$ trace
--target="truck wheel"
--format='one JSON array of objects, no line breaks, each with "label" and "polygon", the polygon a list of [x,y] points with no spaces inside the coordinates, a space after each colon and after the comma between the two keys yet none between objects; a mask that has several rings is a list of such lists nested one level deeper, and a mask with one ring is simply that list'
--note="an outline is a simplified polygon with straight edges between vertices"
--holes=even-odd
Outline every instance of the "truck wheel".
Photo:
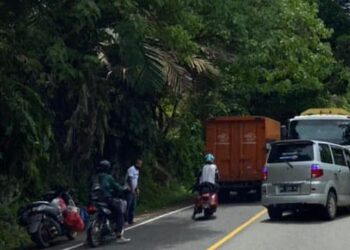
[{"label": "truck wheel", "polygon": [[224,203],[228,201],[229,195],[230,194],[229,190],[219,190],[218,197],[219,203]]},{"label": "truck wheel", "polygon": [[331,190],[328,194],[326,206],[324,208],[324,216],[326,220],[332,220],[336,217],[337,211],[337,201],[335,193],[332,191]]},{"label": "truck wheel", "polygon": [[240,198],[247,198],[248,194],[249,196],[249,191],[251,190],[247,190],[244,189],[237,191],[237,196]]},{"label": "truck wheel", "polygon": [[259,186],[256,190],[256,192],[254,196],[256,200],[260,202],[262,198],[262,188],[260,187]]},{"label": "truck wheel", "polygon": [[271,220],[280,220],[282,217],[283,213],[282,209],[275,207],[268,207],[268,214]]}]

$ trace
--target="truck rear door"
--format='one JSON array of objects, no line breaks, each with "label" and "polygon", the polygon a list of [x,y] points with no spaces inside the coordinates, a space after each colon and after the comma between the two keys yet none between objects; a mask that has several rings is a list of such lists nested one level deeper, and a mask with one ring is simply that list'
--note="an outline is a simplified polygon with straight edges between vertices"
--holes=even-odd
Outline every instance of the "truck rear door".
[{"label": "truck rear door", "polygon": [[265,162],[266,148],[265,150],[264,127],[264,119],[252,119],[250,120],[238,120],[212,123],[207,125],[207,136],[206,140],[207,146],[207,150],[215,155],[220,174],[220,181],[228,182],[243,181],[261,181],[261,169]]},{"label": "truck rear door", "polygon": [[235,138],[238,140],[233,142],[239,149],[234,149],[238,154],[239,158],[235,165],[239,166],[239,180],[246,181],[254,181],[261,180],[261,169],[265,161],[266,147],[265,149],[264,126],[264,120],[260,119],[244,121],[240,123],[238,128],[233,128],[232,133],[239,135],[239,138]]}]

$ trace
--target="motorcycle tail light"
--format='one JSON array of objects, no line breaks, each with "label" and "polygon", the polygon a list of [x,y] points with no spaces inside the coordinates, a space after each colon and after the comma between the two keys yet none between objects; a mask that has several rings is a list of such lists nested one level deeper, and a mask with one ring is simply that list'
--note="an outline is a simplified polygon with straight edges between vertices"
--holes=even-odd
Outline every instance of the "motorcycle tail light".
[{"label": "motorcycle tail light", "polygon": [[211,205],[213,205],[213,206],[217,204],[217,195],[214,193],[211,197]]},{"label": "motorcycle tail light", "polygon": [[94,214],[96,211],[96,207],[92,204],[90,203],[87,208],[87,213],[90,215]]},{"label": "motorcycle tail light", "polygon": [[204,195],[200,198],[205,201],[206,201],[210,199],[210,196],[208,195]]}]

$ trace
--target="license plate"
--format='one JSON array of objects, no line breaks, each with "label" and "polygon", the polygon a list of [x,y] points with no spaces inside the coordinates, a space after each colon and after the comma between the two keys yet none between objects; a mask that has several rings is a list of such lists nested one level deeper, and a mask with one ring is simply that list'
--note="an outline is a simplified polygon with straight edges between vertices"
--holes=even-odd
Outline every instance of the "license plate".
[{"label": "license plate", "polygon": [[282,185],[279,187],[279,191],[282,193],[287,193],[298,192],[298,185]]},{"label": "license plate", "polygon": [[210,204],[208,203],[204,203],[203,206],[204,210],[205,209],[210,207]]}]

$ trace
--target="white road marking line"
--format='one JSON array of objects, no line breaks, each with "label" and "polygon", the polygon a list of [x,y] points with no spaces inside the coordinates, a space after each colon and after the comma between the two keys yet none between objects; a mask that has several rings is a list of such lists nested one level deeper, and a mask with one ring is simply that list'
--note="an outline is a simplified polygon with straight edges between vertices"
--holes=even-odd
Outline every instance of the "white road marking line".
[{"label": "white road marking line", "polygon": [[135,225],[129,227],[124,230],[127,231],[138,227],[155,221],[168,216],[175,214],[188,209],[193,207],[193,205],[189,205],[191,206],[184,207],[167,213],[156,217],[145,221]]},{"label": "white road marking line", "polygon": [[[190,205],[167,213],[153,218],[140,223],[129,227],[124,230],[126,231],[131,230],[138,227],[145,225],[165,217],[178,213],[191,208],[194,206],[192,205]],[[84,245],[84,242],[79,244],[66,248],[60,250],[70,250],[78,248]]]},{"label": "white road marking line", "polygon": [[80,247],[84,245],[84,243],[81,243],[67,248],[61,249],[64,250],[70,250]]}]

